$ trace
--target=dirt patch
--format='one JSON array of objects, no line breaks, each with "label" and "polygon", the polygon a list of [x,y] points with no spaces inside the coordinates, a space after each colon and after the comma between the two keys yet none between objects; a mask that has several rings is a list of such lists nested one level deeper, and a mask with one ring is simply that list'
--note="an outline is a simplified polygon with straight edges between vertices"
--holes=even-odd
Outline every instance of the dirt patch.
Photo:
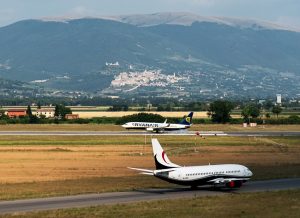
[{"label": "dirt patch", "polygon": [[[154,169],[154,163],[152,155],[152,148],[149,146],[140,146],[124,145],[120,146],[110,145],[104,146],[46,146],[48,147],[32,146],[0,147],[0,183],[12,183],[33,182],[63,180],[98,177],[124,177],[137,175],[137,173],[126,168],[128,167],[136,167]],[[282,151],[278,146],[271,146],[269,144],[258,146],[228,146],[224,147],[214,146],[194,146],[183,147],[166,146],[166,150],[170,159],[175,162],[181,165],[195,165],[229,163],[238,163],[248,165],[260,165],[264,166],[283,164],[300,164],[300,147],[294,147],[290,148],[286,151]]]}]

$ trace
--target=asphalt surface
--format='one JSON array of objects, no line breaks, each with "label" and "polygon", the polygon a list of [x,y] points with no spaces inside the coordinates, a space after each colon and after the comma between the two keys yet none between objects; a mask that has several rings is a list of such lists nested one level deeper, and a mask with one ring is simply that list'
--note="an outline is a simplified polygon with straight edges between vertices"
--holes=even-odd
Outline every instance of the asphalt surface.
[{"label": "asphalt surface", "polygon": [[151,135],[167,135],[174,136],[183,135],[190,136],[194,135],[205,136],[233,136],[240,137],[263,136],[300,136],[300,131],[260,131],[234,132],[212,131],[176,131],[170,132],[156,133],[141,131],[0,131],[0,135],[16,135],[43,136],[41,135],[48,136],[56,136],[60,135],[67,136],[128,136]]},{"label": "asphalt surface", "polygon": [[200,188],[196,190],[192,190],[189,188],[184,187],[169,189],[143,189],[130,192],[120,192],[96,194],[90,194],[61,197],[57,197],[36,199],[9,201],[4,201],[0,202],[0,214],[47,210],[67,208],[84,207],[102,205],[126,203],[154,200],[182,198],[204,197],[209,196],[225,195],[231,193],[248,193],[253,192],[274,191],[290,189],[300,189],[300,178],[296,178],[294,179],[284,179],[260,181],[251,181],[244,184],[244,186],[239,189],[229,190],[221,190],[217,191],[212,189],[209,187]]}]

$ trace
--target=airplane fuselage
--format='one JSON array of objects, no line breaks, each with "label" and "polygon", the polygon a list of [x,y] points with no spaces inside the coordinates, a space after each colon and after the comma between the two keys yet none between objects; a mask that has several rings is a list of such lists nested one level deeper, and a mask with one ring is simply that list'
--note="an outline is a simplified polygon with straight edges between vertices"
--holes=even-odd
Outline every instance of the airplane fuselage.
[{"label": "airplane fuselage", "polygon": [[234,182],[236,178],[239,182],[239,186],[244,182],[250,179],[252,172],[246,167],[242,165],[234,164],[223,164],[221,165],[214,165],[194,166],[186,167],[172,168],[164,170],[154,170],[154,176],[161,179],[175,184],[191,186],[199,186],[209,184],[218,184],[222,185],[228,184],[229,180]]},{"label": "airplane fuselage", "polygon": [[247,167],[242,165],[236,164],[223,164],[213,165],[191,166],[181,166],[171,162],[157,139],[152,139],[152,145],[155,164],[156,170],[143,169],[137,168],[129,168],[131,169],[139,171],[143,174],[148,175],[152,175],[162,180],[172,183],[180,185],[184,185],[194,187],[205,185],[212,185],[216,187],[220,187],[235,188],[241,187],[243,183],[249,180],[253,174]]},{"label": "airplane fuselage", "polygon": [[190,128],[190,125],[178,124],[171,124],[165,128],[166,131],[175,130],[180,130]]},{"label": "airplane fuselage", "polygon": [[193,112],[190,112],[187,116],[182,119],[179,123],[175,124],[173,124],[167,123],[167,118],[164,123],[143,122],[128,122],[122,125],[123,128],[130,129],[146,129],[144,130],[160,133],[158,132],[177,130],[181,130],[189,128],[192,124],[192,122]]},{"label": "airplane fuselage", "polygon": [[129,122],[121,126],[127,129],[148,129],[146,128],[159,129],[164,128],[168,126],[168,124],[164,123],[158,123],[142,122]]},{"label": "airplane fuselage", "polygon": [[129,122],[121,126],[127,129],[137,129],[154,130],[166,130],[164,131],[177,130],[186,129],[190,127],[190,125],[178,124],[157,123],[156,123],[144,122]]}]

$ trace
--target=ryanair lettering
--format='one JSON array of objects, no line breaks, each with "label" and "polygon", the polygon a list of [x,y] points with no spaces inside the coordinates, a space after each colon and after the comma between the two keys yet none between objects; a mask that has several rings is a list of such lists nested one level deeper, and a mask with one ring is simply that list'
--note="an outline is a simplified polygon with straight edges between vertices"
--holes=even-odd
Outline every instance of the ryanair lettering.
[{"label": "ryanair lettering", "polygon": [[149,127],[153,128],[157,128],[160,126],[158,124],[154,123],[133,123],[131,124],[135,127],[142,127],[149,128]]}]

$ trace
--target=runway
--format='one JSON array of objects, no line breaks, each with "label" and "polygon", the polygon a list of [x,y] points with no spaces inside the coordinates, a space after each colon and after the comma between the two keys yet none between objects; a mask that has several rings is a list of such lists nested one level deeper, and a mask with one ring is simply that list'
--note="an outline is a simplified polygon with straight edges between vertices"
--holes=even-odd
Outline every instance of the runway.
[{"label": "runway", "polygon": [[196,190],[192,190],[189,188],[184,187],[169,189],[143,189],[130,192],[119,192],[96,194],[90,194],[61,197],[44,198],[24,200],[6,201],[0,202],[0,214],[35,211],[59,209],[65,208],[84,207],[102,205],[139,202],[142,201],[159,200],[168,199],[201,197],[223,195],[231,193],[247,193],[254,192],[273,191],[291,189],[300,189],[300,178],[296,178],[294,179],[284,179],[260,181],[251,181],[247,183],[239,189],[231,190],[223,190],[215,191],[208,187],[200,188]]},{"label": "runway", "polygon": [[15,135],[42,136],[60,136],[58,135],[67,136],[130,136],[153,135],[157,135],[180,136],[193,136],[197,135],[202,136],[228,136],[245,137],[258,136],[256,137],[263,136],[300,136],[300,131],[241,131],[237,132],[237,131],[233,132],[213,131],[176,131],[170,132],[156,133],[141,131],[0,131],[0,135],[6,136],[10,135],[17,136]]}]

